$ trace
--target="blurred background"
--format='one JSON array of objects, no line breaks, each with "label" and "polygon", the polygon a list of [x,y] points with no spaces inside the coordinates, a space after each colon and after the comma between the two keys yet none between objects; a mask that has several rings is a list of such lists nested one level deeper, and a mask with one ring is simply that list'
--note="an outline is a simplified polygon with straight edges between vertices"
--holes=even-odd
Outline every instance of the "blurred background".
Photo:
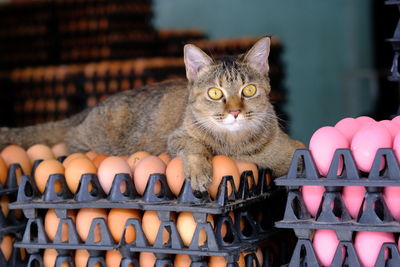
[{"label": "blurred background", "polygon": [[398,11],[395,6],[388,5],[382,0],[290,1],[266,0],[139,0],[103,1],[99,0],[13,1],[0,0],[0,86],[2,93],[0,100],[0,125],[20,126],[65,118],[104,99],[110,94],[145,84],[177,77],[184,77],[184,68],[182,58],[182,48],[185,43],[194,43],[213,56],[242,53],[248,49],[262,36],[272,35],[274,39],[270,56],[272,92],[271,98],[282,120],[282,125],[291,135],[307,144],[313,132],[320,127],[334,124],[344,117],[371,116],[376,119],[389,119],[399,111],[399,87],[397,82],[388,82],[388,77],[393,57],[393,50],[387,39],[393,36],[398,19]]}]

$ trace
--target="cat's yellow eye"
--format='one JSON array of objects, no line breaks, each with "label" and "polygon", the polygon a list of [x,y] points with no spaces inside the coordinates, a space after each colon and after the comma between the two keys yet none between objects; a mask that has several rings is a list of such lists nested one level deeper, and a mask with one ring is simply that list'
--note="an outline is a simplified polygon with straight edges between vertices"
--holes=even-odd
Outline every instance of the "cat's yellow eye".
[{"label": "cat's yellow eye", "polygon": [[223,97],[223,93],[221,89],[217,88],[213,87],[215,88],[210,88],[208,91],[208,95],[211,99],[216,100],[218,100],[222,98]]},{"label": "cat's yellow eye", "polygon": [[250,97],[255,95],[257,91],[256,86],[251,84],[252,85],[247,85],[247,86],[243,88],[242,92],[243,96],[248,97]]}]

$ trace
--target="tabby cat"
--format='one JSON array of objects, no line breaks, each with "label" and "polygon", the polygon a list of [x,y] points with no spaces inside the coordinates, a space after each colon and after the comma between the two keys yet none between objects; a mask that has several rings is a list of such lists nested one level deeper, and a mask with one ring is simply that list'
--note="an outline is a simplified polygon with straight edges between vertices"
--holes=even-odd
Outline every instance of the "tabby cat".
[{"label": "tabby cat", "polygon": [[187,81],[172,81],[155,84],[115,94],[99,104],[65,120],[18,128],[0,128],[0,147],[11,143],[18,144],[26,148],[34,144],[41,143],[51,145],[61,142],[65,142],[70,152],[82,152],[93,150],[99,153],[115,155],[129,155],[142,149],[156,155],[167,150],[171,157],[179,156],[183,159],[185,176],[190,178],[193,190],[205,191],[210,183],[211,177],[211,159],[213,155],[221,154],[230,156],[237,160],[255,162],[258,166],[271,168],[276,177],[283,175],[287,172],[294,150],[303,146],[300,142],[291,139],[280,128],[277,117],[269,100],[270,85],[268,75],[269,68],[268,59],[270,48],[270,38],[266,37],[258,41],[247,53],[237,56],[230,56],[213,59],[196,46],[187,43],[184,48],[184,59],[186,70]]}]

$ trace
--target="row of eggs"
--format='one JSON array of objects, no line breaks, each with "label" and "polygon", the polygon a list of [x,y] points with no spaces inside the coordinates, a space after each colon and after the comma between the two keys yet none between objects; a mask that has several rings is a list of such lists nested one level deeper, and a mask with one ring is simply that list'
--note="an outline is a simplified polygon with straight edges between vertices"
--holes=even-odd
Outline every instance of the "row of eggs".
[{"label": "row of eggs", "polygon": [[[110,156],[90,151],[85,154],[81,153],[75,153],[68,155],[64,144],[57,144],[51,148],[42,144],[36,144],[25,151],[23,148],[17,145],[9,145],[2,150],[0,156],[0,182],[4,184],[7,174],[7,166],[13,163],[19,163],[26,174],[32,173],[32,169],[33,163],[37,160],[44,160],[36,167],[34,175],[35,182],[40,192],[43,193],[50,174],[64,174],[68,187],[72,193],[76,193],[81,176],[88,173],[97,174],[100,184],[104,191],[108,194],[110,190],[115,175],[119,173],[126,173],[132,176],[135,188],[139,195],[143,195],[150,174],[159,173],[166,175],[168,185],[174,195],[178,196],[185,179],[182,159],[178,157],[171,159],[166,152],[156,156],[144,151],[139,151],[128,156],[123,155],[119,156]],[[213,156],[212,163],[213,179],[208,191],[211,197],[215,198],[217,194],[219,184],[223,176],[232,175],[237,190],[239,185],[240,175],[243,171],[252,170],[257,184],[258,180],[258,173],[257,166],[253,163],[236,161],[229,157],[222,155]],[[61,156],[67,156],[62,163],[55,159]],[[4,179],[1,178],[3,172],[4,174]]]},{"label": "row of eggs", "polygon": [[[68,210],[68,216],[76,226],[76,231],[79,236],[84,242],[87,240],[92,223],[95,218],[103,218],[107,225],[108,230],[116,243],[119,243],[123,237],[127,243],[133,243],[136,239],[136,230],[134,226],[130,225],[125,229],[125,225],[128,219],[136,219],[140,222],[141,227],[149,245],[154,245],[162,222],[158,216],[157,211],[151,210],[144,211],[132,209],[119,209],[115,208],[110,210],[102,209],[83,208],[78,210]],[[184,246],[190,245],[197,226],[196,220],[191,212],[170,213],[170,221],[173,221]],[[46,234],[50,241],[54,241],[61,220],[57,217],[54,209],[48,209],[44,217],[44,229]],[[68,226],[65,222],[62,224],[61,241],[66,242],[69,238]],[[199,232],[198,245],[201,246],[205,244],[207,239],[207,232],[203,229]],[[99,243],[102,239],[101,232],[101,228],[94,228],[94,241]],[[228,236],[228,226],[226,222],[221,226],[221,235],[223,239]],[[208,214],[206,220],[213,228],[215,224],[215,219],[213,215]],[[166,229],[162,234],[163,242],[168,242],[170,235]],[[245,228],[245,222],[242,218],[240,221],[240,228],[243,232]],[[230,212],[229,215],[233,223],[235,220],[233,212]]]},{"label": "row of eggs", "polygon": [[390,120],[376,121],[370,117],[364,116],[356,118],[345,118],[337,122],[335,126],[324,126],[315,131],[310,140],[309,145],[309,149],[319,172],[322,176],[326,176],[332,161],[334,153],[338,149],[350,149],[354,158],[356,164],[359,170],[365,172],[370,172],[376,153],[379,148],[392,148],[400,161],[400,115]]},{"label": "row of eggs", "polygon": [[[0,249],[6,261],[11,259],[13,251],[13,245],[15,241],[15,237],[11,235],[4,235],[0,244]],[[118,250],[110,250],[105,252],[104,258],[107,267],[119,267],[123,256]],[[73,259],[76,267],[86,267],[87,265],[90,254],[87,250],[75,250],[73,254]],[[142,267],[153,267],[156,261],[156,256],[150,252],[140,252],[138,259],[139,265]],[[54,267],[56,262],[56,257],[59,255],[55,249],[45,249],[43,253],[43,263],[44,267]],[[178,254],[174,257],[173,264],[177,267],[189,267],[191,263],[191,260],[189,256],[184,254]],[[208,259],[209,266],[220,267],[225,267],[227,263],[226,259],[221,256],[210,256]],[[251,252],[242,252],[239,257],[238,262],[239,267],[245,267],[245,263],[244,256]],[[255,253],[255,254],[259,263],[262,264],[263,260],[263,255],[261,250],[259,247]],[[27,259],[26,251],[24,249],[20,249],[20,255],[22,262]],[[61,266],[68,266],[65,262]],[[100,264],[95,264],[95,266],[100,266]]]},{"label": "row of eggs", "polygon": [[[358,257],[362,266],[367,267],[374,267],[381,249],[381,248],[384,243],[395,243],[395,234],[388,232],[377,232],[361,231],[359,232],[355,232],[353,240],[353,244]],[[319,229],[314,231],[312,239],[314,251],[318,259],[322,266],[331,266],[334,257],[339,244],[339,240],[334,230],[328,229]],[[344,246],[342,248],[342,258],[346,255]],[[385,251],[384,258],[388,259],[388,251]],[[400,249],[400,241],[398,246]]]},{"label": "row of eggs", "polygon": [[[110,250],[106,251],[104,259],[107,267],[119,267],[123,256],[121,254],[118,250]],[[138,257],[139,266],[144,267],[154,267],[157,259],[153,253],[149,252],[141,252]],[[87,250],[76,250],[74,254],[75,267],[86,267],[90,255]],[[45,249],[43,255],[43,261],[44,267],[54,267],[56,262],[57,252],[55,249]],[[176,254],[173,261],[173,266],[178,267],[190,267],[191,263],[191,260],[189,256],[185,254]],[[208,259],[208,266],[213,267],[223,267],[227,266],[227,262],[225,258],[221,256],[209,256]],[[237,262],[239,267],[245,267],[245,257],[249,252],[241,253]],[[263,257],[261,249],[258,249],[255,254],[260,265],[260,267],[263,261]],[[61,267],[68,266],[66,263],[61,265]],[[94,267],[100,267],[100,264],[95,264]]]},{"label": "row of eggs", "polygon": [[[366,193],[367,193],[365,187],[361,186],[343,186],[341,193],[341,197],[346,208],[351,218],[356,219],[358,215]],[[325,186],[316,186],[312,185],[310,186],[302,186],[300,189],[305,205],[308,211],[312,217],[315,217],[321,204],[322,199],[325,191]],[[386,205],[390,213],[395,220],[400,221],[400,187],[384,187],[382,195]]]}]

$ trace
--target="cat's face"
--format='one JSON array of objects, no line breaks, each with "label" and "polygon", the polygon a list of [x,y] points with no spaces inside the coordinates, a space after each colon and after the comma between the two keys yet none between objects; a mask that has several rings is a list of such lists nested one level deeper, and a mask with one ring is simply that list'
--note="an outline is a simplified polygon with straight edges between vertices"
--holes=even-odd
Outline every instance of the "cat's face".
[{"label": "cat's face", "polygon": [[[196,126],[203,128],[209,131],[230,133],[234,132],[236,133],[252,131],[253,132],[265,129],[270,117],[274,113],[268,99],[270,88],[266,69],[256,65],[249,60],[249,54],[254,48],[241,57],[226,57],[215,60],[208,58],[203,58],[207,63],[197,71],[196,76],[192,79],[188,76],[190,83],[190,89],[189,104],[193,115],[196,121]],[[200,54],[201,57],[206,54]],[[268,51],[266,51],[268,57]]]}]

